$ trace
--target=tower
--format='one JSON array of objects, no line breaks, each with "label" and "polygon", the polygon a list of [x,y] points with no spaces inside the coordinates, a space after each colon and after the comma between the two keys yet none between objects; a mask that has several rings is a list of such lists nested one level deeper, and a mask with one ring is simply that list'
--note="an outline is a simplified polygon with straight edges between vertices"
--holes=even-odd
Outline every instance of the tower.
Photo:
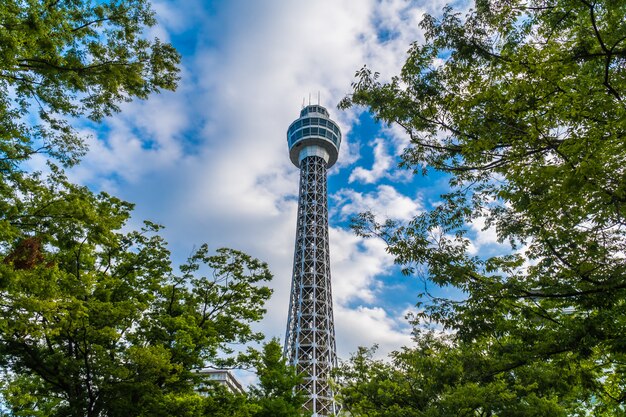
[{"label": "tower", "polygon": [[287,133],[290,159],[300,170],[299,197],[293,271],[285,346],[285,352],[290,364],[306,375],[302,387],[309,397],[304,407],[318,417],[335,415],[337,410],[329,383],[330,372],[337,364],[332,301],[328,231],[327,171],[337,160],[341,139],[341,133],[337,124],[330,119],[328,111],[320,105],[310,105],[302,109],[300,117],[289,126]]}]

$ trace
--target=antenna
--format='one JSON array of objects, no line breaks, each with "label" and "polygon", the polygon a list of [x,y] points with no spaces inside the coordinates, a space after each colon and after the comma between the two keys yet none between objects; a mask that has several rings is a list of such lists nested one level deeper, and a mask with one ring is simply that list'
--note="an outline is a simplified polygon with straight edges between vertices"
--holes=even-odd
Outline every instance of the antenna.
[{"label": "antenna", "polygon": [[320,92],[318,89],[318,105],[321,105],[320,98]]},{"label": "antenna", "polygon": [[305,97],[303,97],[302,104],[302,108],[306,107],[305,106]]},{"label": "antenna", "polygon": [[309,93],[309,105],[311,105],[311,93]]}]

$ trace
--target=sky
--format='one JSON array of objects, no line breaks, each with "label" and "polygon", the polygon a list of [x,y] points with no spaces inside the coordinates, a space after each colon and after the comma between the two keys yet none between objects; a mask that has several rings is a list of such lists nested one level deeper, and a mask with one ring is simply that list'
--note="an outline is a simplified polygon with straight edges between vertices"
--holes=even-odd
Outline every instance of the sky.
[{"label": "sky", "polygon": [[[176,263],[180,263],[205,241],[210,248],[233,247],[267,262],[275,277],[270,285],[274,290],[265,319],[256,327],[268,336],[284,340],[295,238],[299,170],[289,162],[286,134],[287,126],[298,117],[303,101],[323,104],[341,128],[343,136],[338,163],[330,169],[328,178],[332,283],[338,356],[345,360],[360,346],[378,344],[380,356],[411,343],[411,328],[404,316],[415,309],[417,294],[427,283],[417,277],[403,277],[381,240],[358,238],[349,228],[349,217],[369,209],[380,216],[404,221],[435,206],[448,185],[445,177],[435,174],[423,178],[397,168],[399,155],[409,140],[399,127],[377,124],[364,108],[337,109],[337,104],[350,90],[356,71],[365,65],[380,73],[383,81],[399,73],[411,43],[424,41],[419,23],[424,13],[439,15],[447,1],[355,0],[280,1],[276,0],[152,0],[160,24],[147,34],[172,43],[182,55],[180,86],[176,92],[166,92],[122,105],[122,111],[98,125],[86,125],[81,128],[89,137],[90,150],[80,165],[71,170],[69,177],[98,191],[106,191],[136,204],[131,226],[138,227],[145,218],[166,226],[163,232]],[[472,244],[477,252],[496,244],[495,235],[475,224]]]}]

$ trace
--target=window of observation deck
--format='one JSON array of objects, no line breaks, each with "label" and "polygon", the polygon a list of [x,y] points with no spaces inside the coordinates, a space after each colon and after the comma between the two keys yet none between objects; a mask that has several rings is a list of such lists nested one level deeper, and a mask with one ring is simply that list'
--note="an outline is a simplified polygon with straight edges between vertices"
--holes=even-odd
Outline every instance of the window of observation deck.
[{"label": "window of observation deck", "polygon": [[312,105],[310,105],[301,110],[300,117],[303,117],[310,113],[318,113],[322,114],[327,117],[329,117],[329,115],[328,111],[324,108],[320,106]]},{"label": "window of observation deck", "polygon": [[290,147],[296,142],[303,138],[308,137],[319,137],[327,139],[331,141],[336,147],[340,147],[340,135],[334,132],[339,130],[335,128],[330,130],[330,127],[319,126],[314,126],[303,128],[299,128],[294,125],[289,131],[288,134],[289,135],[288,144]]}]

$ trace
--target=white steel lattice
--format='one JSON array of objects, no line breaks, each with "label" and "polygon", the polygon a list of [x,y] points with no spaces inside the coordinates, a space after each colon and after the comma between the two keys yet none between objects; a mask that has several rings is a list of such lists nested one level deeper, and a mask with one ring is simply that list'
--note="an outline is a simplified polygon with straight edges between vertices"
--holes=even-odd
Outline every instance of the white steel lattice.
[{"label": "white steel lattice", "polygon": [[296,366],[297,371],[306,374],[302,388],[308,393],[308,399],[304,407],[313,413],[313,416],[333,416],[337,411],[329,381],[331,371],[337,363],[332,302],[328,232],[327,184],[327,161],[321,156],[306,156],[300,163],[300,184],[297,225],[293,273],[287,329],[285,351],[290,363]]}]

